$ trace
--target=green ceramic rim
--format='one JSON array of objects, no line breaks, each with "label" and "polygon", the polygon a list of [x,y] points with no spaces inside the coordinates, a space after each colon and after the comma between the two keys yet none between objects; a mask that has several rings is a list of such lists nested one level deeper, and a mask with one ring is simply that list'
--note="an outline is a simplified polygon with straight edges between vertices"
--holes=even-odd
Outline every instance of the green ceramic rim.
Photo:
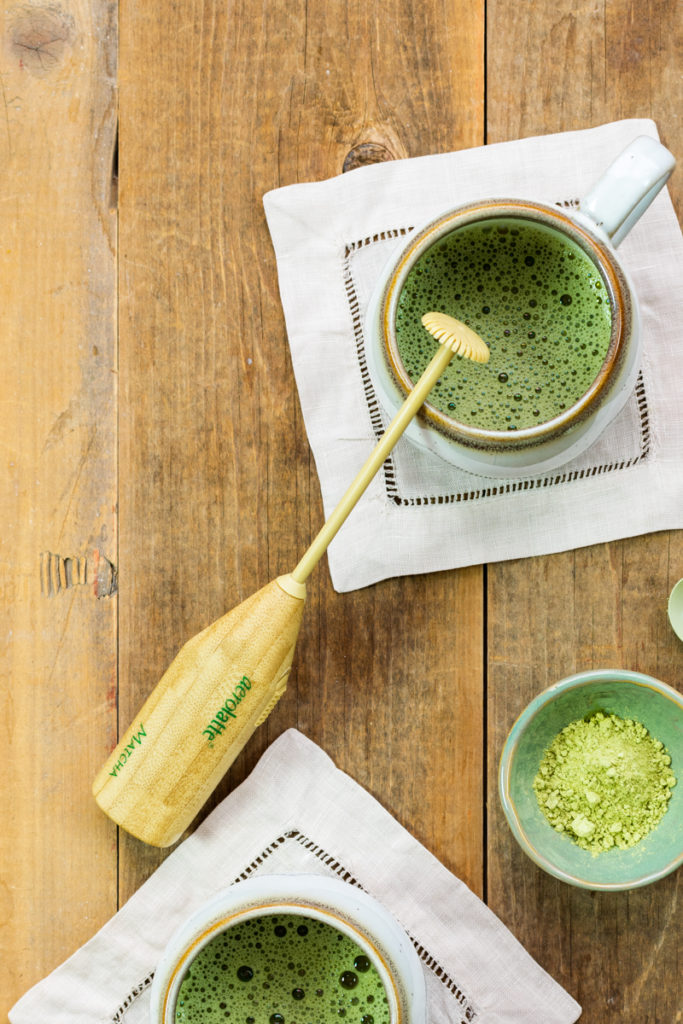
[{"label": "green ceramic rim", "polygon": [[683,640],[683,578],[676,583],[671,591],[668,602],[667,610],[669,621],[674,632],[679,639]]},{"label": "green ceramic rim", "polygon": [[579,673],[565,678],[538,694],[526,707],[518,717],[509,733],[502,750],[499,767],[499,794],[504,813],[513,834],[522,849],[537,865],[549,874],[569,884],[594,891],[620,891],[646,886],[666,876],[683,864],[683,850],[679,851],[674,858],[655,872],[636,877],[626,882],[607,883],[593,882],[562,870],[540,852],[529,839],[518,816],[510,791],[510,776],[512,763],[517,746],[524,731],[539,711],[564,692],[597,683],[626,681],[652,690],[673,703],[683,712],[683,695],[669,685],[642,673],[617,669],[603,669]]}]

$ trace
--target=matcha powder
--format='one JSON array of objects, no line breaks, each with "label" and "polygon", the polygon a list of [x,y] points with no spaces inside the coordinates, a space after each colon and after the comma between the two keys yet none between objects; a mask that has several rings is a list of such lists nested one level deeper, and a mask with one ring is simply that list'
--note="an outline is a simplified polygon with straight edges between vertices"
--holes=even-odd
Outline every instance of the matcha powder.
[{"label": "matcha powder", "polygon": [[641,723],[598,711],[588,718],[572,722],[559,733],[543,756],[533,787],[541,810],[556,831],[565,833],[581,847],[596,854],[614,847],[625,849],[639,842],[657,825],[666,811],[676,779],[671,768],[671,760],[662,743],[652,737]]}]

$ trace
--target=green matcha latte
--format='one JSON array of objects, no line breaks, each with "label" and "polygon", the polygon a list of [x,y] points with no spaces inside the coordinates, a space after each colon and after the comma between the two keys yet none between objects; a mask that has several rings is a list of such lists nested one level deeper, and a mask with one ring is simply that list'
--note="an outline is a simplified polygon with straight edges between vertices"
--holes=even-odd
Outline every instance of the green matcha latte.
[{"label": "green matcha latte", "polygon": [[468,426],[500,431],[528,428],[546,422],[573,406],[592,385],[605,359],[610,343],[612,320],[610,302],[599,270],[582,248],[560,232],[538,222],[515,217],[499,217],[478,221],[455,229],[433,244],[416,262],[404,284],[397,305],[396,336],[399,355],[411,380],[416,382],[437,347],[420,322],[424,312],[442,311],[468,324],[490,347],[490,361],[484,365],[454,358],[431,393],[428,401],[444,414]]},{"label": "green matcha latte", "polygon": [[250,918],[221,932],[202,949],[192,962],[179,990],[175,1015],[175,1024],[338,1024],[390,1024],[390,1012],[385,989],[378,972],[361,948],[347,936],[323,921],[294,914],[281,913]]}]

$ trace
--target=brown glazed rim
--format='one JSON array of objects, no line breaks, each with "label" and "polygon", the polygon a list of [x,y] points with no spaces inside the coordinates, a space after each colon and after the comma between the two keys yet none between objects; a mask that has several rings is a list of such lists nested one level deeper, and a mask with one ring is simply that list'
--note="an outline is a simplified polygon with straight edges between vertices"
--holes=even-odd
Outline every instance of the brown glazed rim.
[{"label": "brown glazed rim", "polygon": [[552,207],[516,199],[498,199],[463,206],[430,223],[413,238],[401,254],[385,289],[381,307],[382,341],[388,369],[400,391],[407,395],[414,383],[408,375],[398,352],[395,328],[396,307],[405,278],[416,261],[431,245],[453,230],[476,221],[507,217],[539,222],[566,234],[584,250],[599,271],[608,295],[612,312],[612,330],[606,357],[592,385],[576,403],[556,417],[538,425],[513,431],[496,431],[477,428],[451,418],[426,401],[420,414],[443,435],[471,447],[502,451],[508,451],[540,444],[560,435],[591,415],[609,394],[625,352],[631,331],[631,313],[627,284],[608,247],[594,237],[579,223]]}]

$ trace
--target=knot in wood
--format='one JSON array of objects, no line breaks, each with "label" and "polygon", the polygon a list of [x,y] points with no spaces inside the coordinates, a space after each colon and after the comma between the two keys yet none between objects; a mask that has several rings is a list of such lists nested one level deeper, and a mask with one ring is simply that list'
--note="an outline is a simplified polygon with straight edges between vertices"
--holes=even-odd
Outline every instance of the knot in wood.
[{"label": "knot in wood", "polygon": [[41,5],[27,4],[14,8],[9,14],[9,27],[8,40],[11,51],[18,60],[20,67],[40,77],[48,75],[62,64],[72,46],[74,37],[74,21],[72,16],[56,5]]},{"label": "knot in wood", "polygon": [[343,164],[343,171],[344,173],[362,166],[389,161],[395,159],[394,155],[385,144],[377,142],[369,141],[360,144],[352,148],[347,155]]}]

